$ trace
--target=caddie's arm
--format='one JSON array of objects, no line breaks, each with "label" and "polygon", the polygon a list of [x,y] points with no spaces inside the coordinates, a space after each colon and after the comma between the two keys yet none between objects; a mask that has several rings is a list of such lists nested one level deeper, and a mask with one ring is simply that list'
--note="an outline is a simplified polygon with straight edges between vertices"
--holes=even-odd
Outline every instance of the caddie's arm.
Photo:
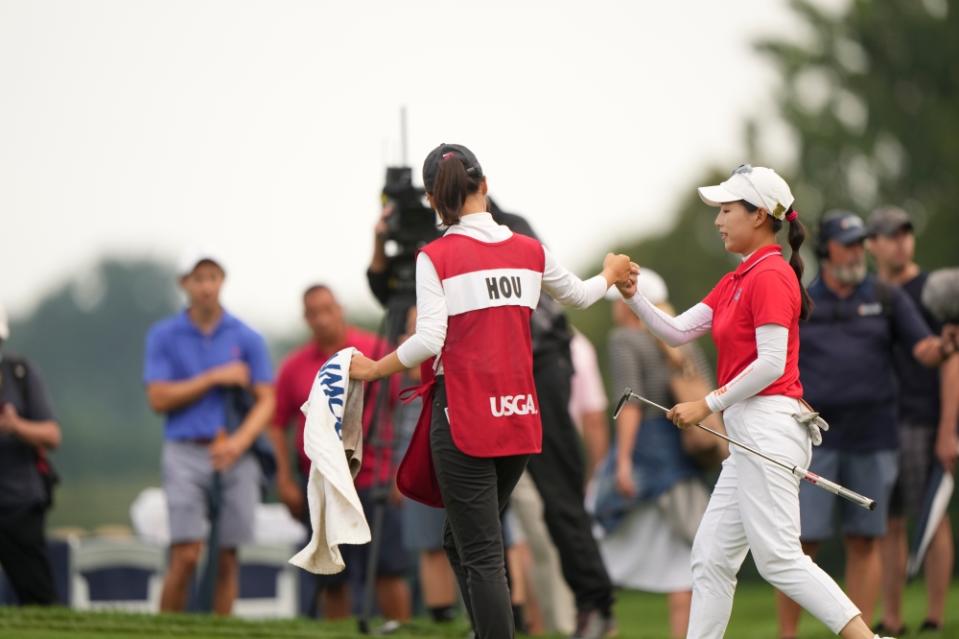
[{"label": "caddie's arm", "polygon": [[372,360],[357,351],[353,355],[350,368],[350,378],[365,381],[373,381],[416,366],[431,357],[439,354],[445,341],[448,313],[444,290],[434,266],[426,253],[421,252],[417,257],[416,266],[416,307],[417,311],[415,332],[411,335],[394,351],[377,361]]},{"label": "caddie's arm", "polygon": [[373,360],[358,352],[355,352],[351,361],[349,377],[354,379],[371,382],[408,369],[400,360],[396,350],[378,360]]}]

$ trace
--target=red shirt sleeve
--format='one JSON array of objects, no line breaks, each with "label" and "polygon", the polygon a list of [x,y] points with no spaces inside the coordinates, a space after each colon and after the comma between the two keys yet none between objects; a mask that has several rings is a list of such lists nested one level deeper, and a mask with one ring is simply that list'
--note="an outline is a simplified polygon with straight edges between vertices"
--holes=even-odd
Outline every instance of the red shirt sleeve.
[{"label": "red shirt sleeve", "polygon": [[275,385],[275,410],[271,426],[284,431],[289,428],[293,417],[299,408],[296,404],[295,397],[294,381],[289,359],[281,367]]},{"label": "red shirt sleeve", "polygon": [[793,326],[800,311],[800,296],[798,288],[798,282],[793,272],[787,273],[776,270],[765,270],[756,274],[751,283],[748,298],[754,327],[770,324],[780,325],[788,329]]}]

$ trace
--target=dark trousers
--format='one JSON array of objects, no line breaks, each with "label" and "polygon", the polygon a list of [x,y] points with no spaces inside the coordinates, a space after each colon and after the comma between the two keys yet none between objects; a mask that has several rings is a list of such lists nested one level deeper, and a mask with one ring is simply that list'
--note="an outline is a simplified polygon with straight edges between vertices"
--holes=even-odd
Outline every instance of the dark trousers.
[{"label": "dark trousers", "polygon": [[542,454],[530,456],[528,469],[543,501],[545,523],[558,552],[564,577],[574,594],[578,610],[585,611],[596,609],[607,613],[613,605],[613,588],[592,532],[592,522],[584,506],[584,492],[585,468],[580,438],[569,412],[571,366],[566,358],[556,355],[546,355],[535,360],[534,375],[543,427]]},{"label": "dark trousers", "polygon": [[440,376],[434,390],[430,436],[433,460],[446,510],[446,522],[444,528],[444,546],[459,584],[477,639],[511,639],[514,635],[514,625],[509,588],[507,584],[502,530],[500,520],[511,494],[525,467],[528,455],[491,458],[472,457],[460,451],[453,442],[444,409],[447,405],[446,391]]},{"label": "dark trousers", "polygon": [[50,563],[48,559],[44,527],[45,519],[45,510],[41,505],[12,513],[0,515],[0,563],[16,594],[21,605],[50,605],[56,603],[56,595]]}]

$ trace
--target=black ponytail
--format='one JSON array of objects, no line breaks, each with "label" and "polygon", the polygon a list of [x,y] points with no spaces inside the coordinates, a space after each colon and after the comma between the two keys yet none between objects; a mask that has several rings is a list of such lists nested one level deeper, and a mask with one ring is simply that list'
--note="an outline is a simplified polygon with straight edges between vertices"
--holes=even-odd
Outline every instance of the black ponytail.
[{"label": "black ponytail", "polygon": [[459,222],[463,206],[468,196],[478,191],[483,178],[481,174],[477,176],[471,176],[462,160],[454,153],[446,153],[440,161],[431,193],[433,205],[446,226],[451,226]]},{"label": "black ponytail", "polygon": [[[801,306],[800,319],[808,320],[813,309],[813,302],[803,284],[804,263],[800,254],[800,249],[806,237],[806,231],[804,226],[798,218],[798,213],[791,205],[785,216],[789,220],[788,239],[791,250],[789,262],[797,277],[801,292]],[[781,228],[782,221],[775,220]]]},{"label": "black ponytail", "polygon": [[[785,218],[789,221],[788,240],[791,250],[789,264],[796,275],[801,293],[801,304],[800,319],[806,320],[810,317],[813,307],[813,302],[803,284],[804,263],[800,254],[800,249],[806,237],[806,231],[804,226],[798,218],[798,212],[791,205],[786,213]],[[771,220],[774,233],[778,233],[783,228],[783,221],[774,217],[771,214],[767,217]],[[749,213],[755,213],[760,208],[743,199],[741,202]]]}]

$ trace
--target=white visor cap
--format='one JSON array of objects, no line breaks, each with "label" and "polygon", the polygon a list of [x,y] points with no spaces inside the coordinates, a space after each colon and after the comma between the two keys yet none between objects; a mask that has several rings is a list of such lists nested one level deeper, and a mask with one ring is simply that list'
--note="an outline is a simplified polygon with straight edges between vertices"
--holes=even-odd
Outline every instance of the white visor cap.
[{"label": "white visor cap", "polygon": [[699,196],[707,205],[717,207],[725,203],[744,200],[757,207],[766,209],[774,218],[782,220],[795,201],[787,182],[772,169],[765,167],[753,167],[749,165],[742,165],[736,169],[730,177],[719,185],[698,187]]}]

